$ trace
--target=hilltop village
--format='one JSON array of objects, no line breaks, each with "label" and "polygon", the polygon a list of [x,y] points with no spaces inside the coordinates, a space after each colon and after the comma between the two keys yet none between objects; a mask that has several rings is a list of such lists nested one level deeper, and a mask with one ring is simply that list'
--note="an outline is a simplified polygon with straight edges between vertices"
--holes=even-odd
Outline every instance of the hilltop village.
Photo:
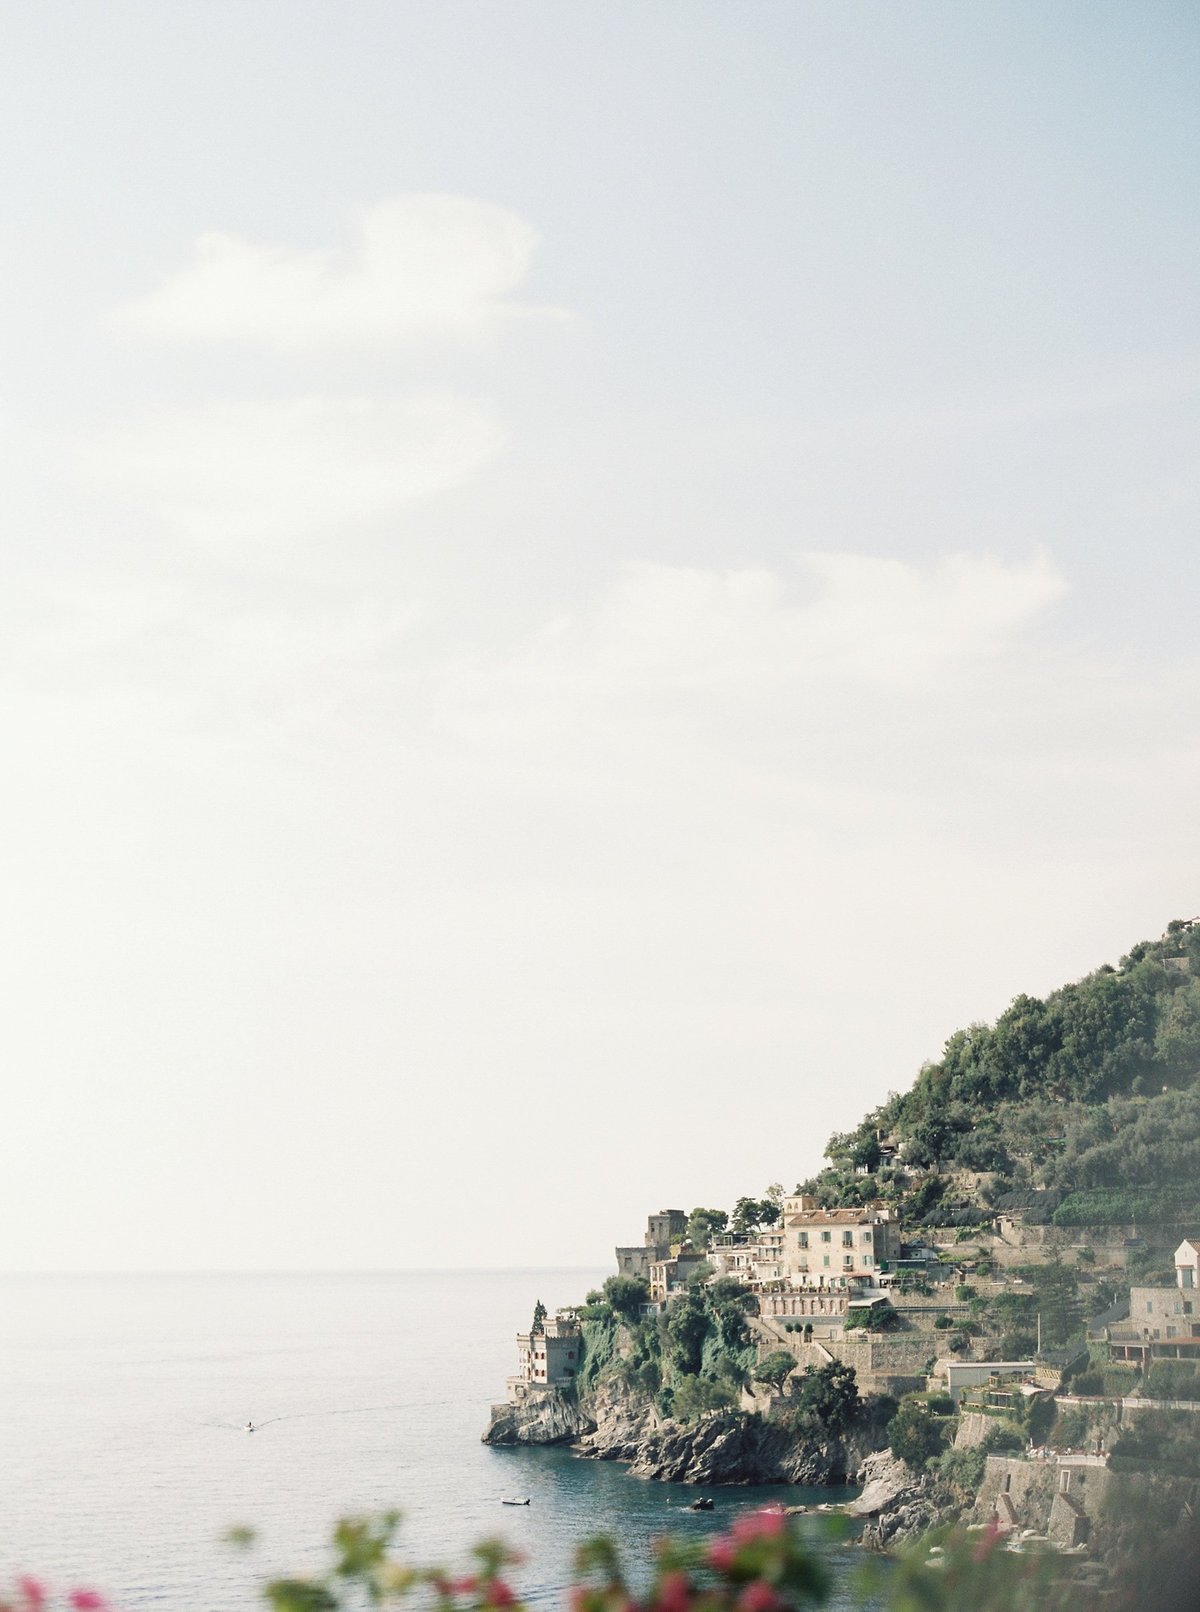
[{"label": "hilltop village", "polygon": [[[1193,1527],[1200,1488],[1200,929],[1192,920],[1043,1002],[1021,997],[1001,1022],[952,1036],[942,1062],[827,1149],[828,1168],[789,1195],[776,1186],[725,1211],[665,1209],[649,1215],[642,1240],[616,1247],[616,1272],[581,1304],[548,1317],[539,1305],[517,1344],[517,1369],[484,1437],[494,1443],[569,1442],[581,1456],[626,1461],[635,1475],[709,1487],[724,1483],[862,1484],[862,1495],[849,1508],[878,1547],[957,1517],[995,1527],[1016,1544],[1040,1540],[1095,1563],[1130,1545],[1150,1509],[1156,1530]],[[1090,1043],[1078,1033],[1080,1022],[1104,1024]]]},{"label": "hilltop village", "polygon": [[[783,1198],[777,1223],[755,1233],[713,1232],[706,1247],[696,1249],[686,1235],[689,1217],[683,1210],[664,1210],[649,1216],[643,1244],[616,1247],[618,1276],[646,1286],[637,1310],[642,1318],[666,1317],[672,1303],[699,1285],[719,1290],[732,1278],[745,1296],[746,1325],[760,1353],[786,1351],[800,1368],[839,1360],[854,1368],[860,1391],[893,1394],[944,1389],[956,1403],[961,1390],[997,1376],[1018,1387],[1057,1388],[1068,1366],[1129,1365],[1145,1380],[1164,1362],[1200,1363],[1200,1237],[1185,1238],[1174,1251],[1174,1278],[1169,1284],[1129,1285],[1121,1299],[1055,1347],[1036,1345],[1034,1335],[1001,1327],[1006,1316],[1024,1316],[1036,1330],[1041,1326],[1039,1269],[1058,1277],[1053,1303],[1056,1333],[1062,1331],[1063,1276],[1071,1267],[1094,1282],[1105,1273],[1119,1273],[1145,1244],[1132,1227],[1100,1246],[1047,1239],[1044,1226],[1025,1227],[1020,1210],[998,1217],[996,1230],[963,1240],[958,1228],[933,1229],[908,1242],[893,1212],[877,1204],[855,1209],[820,1209],[811,1194]],[[570,1385],[582,1365],[582,1315],[606,1303],[598,1293],[586,1307],[565,1309],[517,1338],[519,1369],[509,1386],[518,1396],[528,1387]],[[1020,1361],[995,1358],[1012,1339],[1033,1344]],[[1068,1319],[1079,1301],[1067,1298]]]},{"label": "hilltop village", "polygon": [[[864,1521],[867,1541],[882,1545],[955,1516],[991,1524],[1020,1544],[1038,1540],[1085,1557],[1116,1541],[1113,1476],[1152,1486],[1158,1502],[1187,1526],[1200,1499],[1200,1236],[1184,1237],[1174,1249],[1171,1280],[1128,1282],[1130,1264],[1144,1263],[1146,1242],[1135,1228],[1117,1228],[1096,1244],[1053,1234],[1017,1209],[1000,1215],[989,1229],[929,1228],[909,1237],[894,1212],[879,1204],[823,1210],[812,1194],[798,1193],[754,1206],[766,1224],[740,1231],[714,1228],[714,1211],[699,1211],[709,1230],[706,1246],[695,1246],[696,1215],[669,1208],[650,1215],[642,1243],[616,1248],[617,1273],[583,1305],[543,1316],[517,1338],[518,1368],[485,1436],[490,1442],[570,1442],[581,1456],[629,1460],[636,1475],[707,1485],[750,1482],[865,1483],[863,1496],[848,1509]],[[1109,1288],[1123,1274],[1122,1297],[1094,1316],[1083,1315],[1078,1293]],[[700,1375],[689,1375],[676,1344],[680,1319],[693,1321]]]}]

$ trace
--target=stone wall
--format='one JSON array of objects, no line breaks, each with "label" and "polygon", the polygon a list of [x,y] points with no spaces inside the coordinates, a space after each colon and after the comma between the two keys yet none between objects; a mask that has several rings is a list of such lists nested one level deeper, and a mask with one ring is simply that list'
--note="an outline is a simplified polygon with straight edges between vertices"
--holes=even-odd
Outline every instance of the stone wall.
[{"label": "stone wall", "polygon": [[[1014,1455],[988,1455],[973,1520],[987,1523],[994,1515],[1002,1522],[1046,1536],[1050,1533],[1052,1509],[1057,1495],[1069,1496],[1072,1504],[1069,1510],[1097,1521],[1113,1478],[1105,1466],[1087,1457],[1028,1459]],[[1060,1530],[1068,1527],[1061,1505],[1058,1520]]]}]

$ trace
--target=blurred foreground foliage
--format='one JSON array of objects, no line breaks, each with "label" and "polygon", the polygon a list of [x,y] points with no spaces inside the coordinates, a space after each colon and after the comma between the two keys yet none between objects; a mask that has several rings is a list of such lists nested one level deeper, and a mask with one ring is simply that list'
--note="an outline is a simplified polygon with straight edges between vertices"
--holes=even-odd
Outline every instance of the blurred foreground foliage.
[{"label": "blurred foreground foliage", "polygon": [[[1079,1562],[1031,1544],[1018,1549],[994,1523],[934,1531],[892,1557],[865,1555],[860,1568],[835,1582],[828,1549],[848,1540],[849,1524],[840,1515],[793,1516],[777,1506],[741,1515],[727,1531],[700,1539],[669,1535],[658,1540],[645,1589],[632,1588],[618,1546],[609,1537],[599,1536],[579,1547],[564,1612],[806,1612],[829,1604],[878,1612],[1085,1612],[1089,1607],[1111,1612],[1189,1612],[1200,1569],[1200,1543],[1195,1539],[1156,1551],[1152,1542],[1142,1556],[1105,1575],[1092,1563],[1077,1577]],[[271,1578],[261,1588],[270,1612],[359,1612],[408,1604],[414,1612],[529,1612],[508,1572],[523,1559],[499,1539],[485,1540],[474,1548],[472,1569],[459,1575],[409,1562],[396,1549],[400,1513],[342,1519],[335,1525],[325,1569],[303,1576]],[[56,1598],[41,1580],[22,1576],[9,1596],[0,1597],[0,1612],[118,1612],[94,1590],[75,1590]],[[226,1536],[229,1543],[247,1551],[257,1542],[253,1530],[237,1527]]]},{"label": "blurred foreground foliage", "polygon": [[[646,1587],[633,1588],[617,1543],[604,1535],[586,1542],[576,1553],[574,1579],[567,1592],[566,1612],[807,1612],[831,1602],[884,1612],[1079,1612],[1092,1605],[1120,1612],[1144,1605],[1138,1586],[1152,1583],[1156,1612],[1183,1612],[1191,1600],[1171,1600],[1169,1573],[1144,1560],[1115,1575],[1099,1590],[1089,1588],[1072,1575],[1079,1562],[1042,1548],[1008,1549],[1005,1535],[994,1525],[937,1530],[890,1558],[864,1553],[862,1565],[835,1584],[829,1549],[848,1540],[851,1525],[838,1514],[793,1516],[776,1507],[741,1515],[727,1531],[703,1537],[665,1536],[657,1541]],[[508,1572],[523,1559],[498,1539],[475,1546],[471,1571],[461,1575],[408,1563],[395,1549],[399,1515],[390,1512],[379,1517],[344,1520],[336,1526],[328,1568],[311,1576],[270,1580],[263,1590],[272,1612],[345,1612],[364,1607],[395,1607],[408,1600],[418,1612],[528,1612]],[[1190,1588],[1198,1557],[1181,1563],[1177,1549],[1170,1567]]]}]

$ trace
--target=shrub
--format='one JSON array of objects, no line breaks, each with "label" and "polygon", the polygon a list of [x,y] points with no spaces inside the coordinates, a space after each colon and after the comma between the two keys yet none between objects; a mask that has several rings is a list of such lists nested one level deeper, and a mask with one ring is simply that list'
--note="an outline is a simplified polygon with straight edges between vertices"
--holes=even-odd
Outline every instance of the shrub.
[{"label": "shrub", "polygon": [[1197,1218],[1198,1203],[1194,1188],[1179,1186],[1159,1187],[1101,1188],[1071,1192],[1053,1213],[1052,1224],[1062,1227],[1128,1225],[1140,1222],[1179,1223]]},{"label": "shrub", "polygon": [[1000,1341],[1000,1352],[1003,1360],[1018,1361],[1031,1357],[1036,1349],[1036,1339],[1033,1334],[1020,1331],[1009,1331],[1002,1335]]},{"label": "shrub", "polygon": [[1029,1402],[1024,1419],[1027,1432],[1032,1443],[1039,1447],[1045,1444],[1056,1417],[1057,1409],[1053,1397],[1047,1395],[1035,1397]]},{"label": "shrub", "polygon": [[881,1432],[888,1426],[898,1411],[898,1402],[892,1395],[871,1393],[865,1396],[861,1402],[858,1419],[859,1425],[874,1432]]},{"label": "shrub", "polygon": [[672,1414],[678,1419],[686,1421],[699,1419],[708,1414],[731,1408],[736,1401],[736,1396],[732,1388],[724,1383],[700,1377],[687,1376],[676,1382]]},{"label": "shrub", "polygon": [[770,1353],[751,1369],[751,1377],[755,1380],[779,1390],[795,1368],[797,1362],[787,1350],[778,1350]]},{"label": "shrub", "polygon": [[603,1296],[614,1312],[627,1321],[634,1322],[639,1318],[642,1305],[649,1301],[649,1284],[645,1278],[614,1275],[607,1278],[603,1288]]},{"label": "shrub", "polygon": [[1146,1390],[1149,1396],[1156,1399],[1170,1399],[1194,1401],[1200,1399],[1200,1373],[1192,1362],[1181,1360],[1161,1360],[1153,1362],[1147,1375]]},{"label": "shrub", "polygon": [[940,1428],[927,1407],[914,1399],[904,1399],[889,1427],[889,1448],[894,1455],[916,1471],[924,1471],[930,1462],[942,1450],[942,1436]]},{"label": "shrub", "polygon": [[1108,1397],[1119,1398],[1132,1394],[1135,1390],[1140,1374],[1139,1368],[1132,1364],[1124,1364],[1115,1362],[1105,1364],[1102,1371],[1102,1390]]},{"label": "shrub", "polygon": [[973,1500],[981,1485],[986,1465],[986,1453],[981,1446],[959,1449],[953,1448],[945,1450],[938,1459],[937,1470],[939,1478],[953,1491],[960,1502]]},{"label": "shrub", "polygon": [[806,1366],[797,1394],[796,1427],[803,1430],[821,1430],[837,1436],[849,1429],[859,1417],[860,1402],[854,1369],[837,1360],[833,1360],[818,1368]]},{"label": "shrub", "polygon": [[999,1422],[989,1428],[980,1446],[985,1455],[989,1453],[1019,1452],[1024,1449],[1025,1441],[1020,1431],[1013,1423]]},{"label": "shrub", "polygon": [[898,1327],[902,1319],[889,1301],[864,1309],[849,1310],[844,1324],[846,1330],[857,1330],[885,1331]]}]

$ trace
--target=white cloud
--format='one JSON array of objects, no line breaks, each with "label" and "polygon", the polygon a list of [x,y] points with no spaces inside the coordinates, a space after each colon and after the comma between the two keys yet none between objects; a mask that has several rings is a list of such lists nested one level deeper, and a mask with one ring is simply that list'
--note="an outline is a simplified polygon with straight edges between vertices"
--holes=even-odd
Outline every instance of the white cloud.
[{"label": "white cloud", "polygon": [[1009,565],[980,555],[957,554],[926,565],[848,554],[811,554],[800,557],[796,584],[764,568],[722,571],[639,563],[627,564],[611,594],[590,613],[560,618],[501,665],[467,671],[447,688],[446,719],[475,731],[575,729],[583,712],[618,700],[685,702],[693,693],[715,699],[707,720],[729,704],[752,711],[762,699],[806,701],[832,683],[859,689],[916,690],[1001,655],[1066,591],[1066,582],[1048,556]]},{"label": "white cloud", "polygon": [[401,342],[430,334],[478,336],[515,317],[562,317],[562,311],[521,302],[514,296],[527,276],[538,241],[535,231],[514,212],[493,204],[453,195],[424,194],[396,197],[364,212],[354,247],[347,252],[305,251],[253,242],[231,234],[211,232],[197,239],[195,260],[153,292],[119,309],[117,322],[150,336],[189,341],[244,341],[298,349],[345,343]]},{"label": "white cloud", "polygon": [[407,503],[462,483],[494,457],[503,441],[499,426],[478,406],[451,395],[396,399],[306,397],[292,400],[217,404],[115,429],[86,445],[82,453],[84,471],[144,503],[190,537],[212,545],[281,544],[306,535],[383,519]]}]

